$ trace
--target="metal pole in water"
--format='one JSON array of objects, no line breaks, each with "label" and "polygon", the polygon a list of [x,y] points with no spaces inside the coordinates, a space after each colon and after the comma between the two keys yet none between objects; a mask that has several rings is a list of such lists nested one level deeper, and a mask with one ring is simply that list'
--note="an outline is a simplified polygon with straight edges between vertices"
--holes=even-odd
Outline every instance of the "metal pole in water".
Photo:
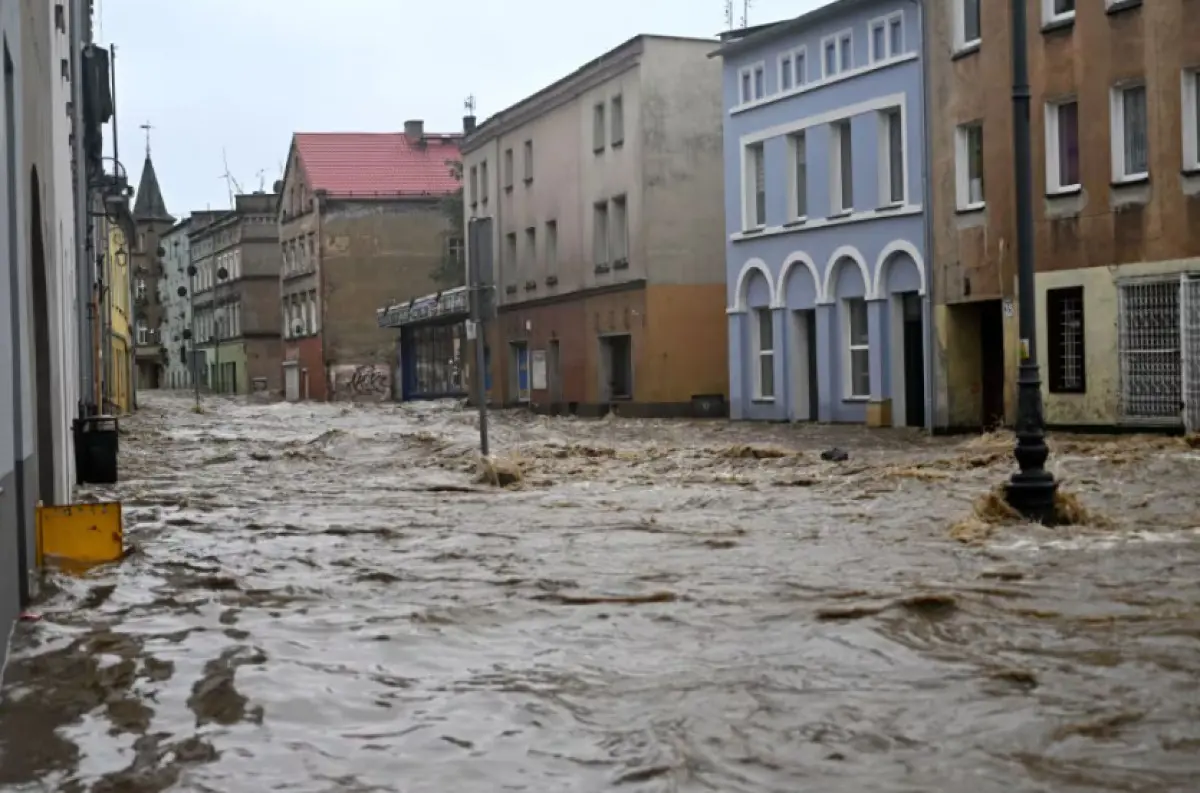
[{"label": "metal pole in water", "polygon": [[490,454],[486,378],[486,330],[485,321],[490,303],[488,291],[492,287],[483,274],[491,272],[490,252],[491,248],[491,218],[472,218],[468,225],[468,289],[470,304],[470,323],[474,330],[475,352],[475,374],[473,380],[473,390],[479,413],[480,450],[485,458]]}]

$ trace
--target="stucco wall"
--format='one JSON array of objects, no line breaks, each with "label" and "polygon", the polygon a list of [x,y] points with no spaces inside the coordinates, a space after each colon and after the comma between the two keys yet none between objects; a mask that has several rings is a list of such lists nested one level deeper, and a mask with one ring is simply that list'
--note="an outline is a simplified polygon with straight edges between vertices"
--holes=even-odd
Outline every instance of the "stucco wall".
[{"label": "stucco wall", "polygon": [[[898,304],[892,296],[910,292],[926,297],[923,122],[920,17],[912,3],[883,2],[814,23],[809,29],[787,35],[726,58],[723,89],[727,111],[724,146],[730,385],[733,416],[740,418],[789,420],[808,418],[807,343],[816,345],[818,418],[825,421],[867,421],[868,402],[892,404],[903,397],[903,367]],[[845,299],[856,297],[868,300],[870,396],[849,398],[846,384],[848,351]],[[899,108],[905,156],[903,201],[893,204],[882,188],[884,171],[881,112]],[[749,309],[772,308],[775,345],[773,398],[755,399],[756,366]],[[832,206],[834,149],[830,124],[844,119],[850,122],[853,159],[853,210],[847,214]],[[766,224],[760,229],[746,230],[746,145],[763,144],[765,162]],[[787,135],[805,132],[807,159],[806,220],[794,223],[789,198],[793,170]],[[904,21],[903,48],[880,61],[869,57],[869,22],[899,13]],[[852,31],[853,68],[837,75],[822,77],[821,40],[846,30]],[[779,57],[803,47],[806,55],[806,82],[786,90],[780,80]],[[760,65],[765,69],[764,97],[742,104],[740,96],[740,71]],[[816,339],[808,339],[796,323],[793,310],[815,311]],[[905,424],[904,409],[891,410],[892,423]],[[929,381],[927,341],[922,384]],[[925,329],[930,327],[929,309],[922,307]]]}]

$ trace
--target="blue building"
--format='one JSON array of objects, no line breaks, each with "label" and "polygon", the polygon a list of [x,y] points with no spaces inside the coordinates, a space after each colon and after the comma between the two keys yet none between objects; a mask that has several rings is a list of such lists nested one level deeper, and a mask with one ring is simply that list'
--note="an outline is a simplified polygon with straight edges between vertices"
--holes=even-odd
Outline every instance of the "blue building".
[{"label": "blue building", "polygon": [[848,422],[919,427],[929,426],[930,314],[927,297],[926,181],[921,7],[916,0],[840,0],[800,17],[726,38],[719,51],[724,63],[728,322],[731,416],[742,419]]}]

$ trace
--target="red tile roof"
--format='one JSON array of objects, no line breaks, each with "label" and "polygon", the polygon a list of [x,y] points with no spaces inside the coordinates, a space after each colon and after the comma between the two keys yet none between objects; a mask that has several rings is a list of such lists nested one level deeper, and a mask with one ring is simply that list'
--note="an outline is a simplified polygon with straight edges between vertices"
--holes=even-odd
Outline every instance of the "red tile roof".
[{"label": "red tile roof", "polygon": [[447,161],[460,161],[459,145],[461,134],[426,134],[422,143],[414,143],[402,132],[390,133],[296,133],[294,139],[310,188],[314,191],[323,190],[333,197],[394,197],[450,194],[462,185],[452,177]]}]

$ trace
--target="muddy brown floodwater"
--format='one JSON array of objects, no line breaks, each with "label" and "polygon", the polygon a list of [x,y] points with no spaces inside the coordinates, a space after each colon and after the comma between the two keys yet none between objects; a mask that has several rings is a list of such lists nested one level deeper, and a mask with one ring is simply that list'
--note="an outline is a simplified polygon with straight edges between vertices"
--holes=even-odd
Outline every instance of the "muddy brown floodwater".
[{"label": "muddy brown floodwater", "polygon": [[[1054,439],[1056,471],[1090,511],[1085,524],[1051,530],[1008,522],[973,502],[1008,475],[1008,437],[941,440],[851,428],[550,419],[513,413],[495,416],[494,448],[519,459],[521,481],[506,489],[476,482],[474,415],[454,405],[288,405],[209,400],[207,413],[194,414],[186,398],[152,394],[123,429],[121,486],[131,553],[121,563],[45,581],[39,621],[18,626],[0,708],[0,789],[16,791],[438,791],[685,791],[1016,792],[1195,791],[1200,779],[1200,453],[1182,438]],[[846,463],[822,462],[819,452],[834,445],[850,451]]]}]

